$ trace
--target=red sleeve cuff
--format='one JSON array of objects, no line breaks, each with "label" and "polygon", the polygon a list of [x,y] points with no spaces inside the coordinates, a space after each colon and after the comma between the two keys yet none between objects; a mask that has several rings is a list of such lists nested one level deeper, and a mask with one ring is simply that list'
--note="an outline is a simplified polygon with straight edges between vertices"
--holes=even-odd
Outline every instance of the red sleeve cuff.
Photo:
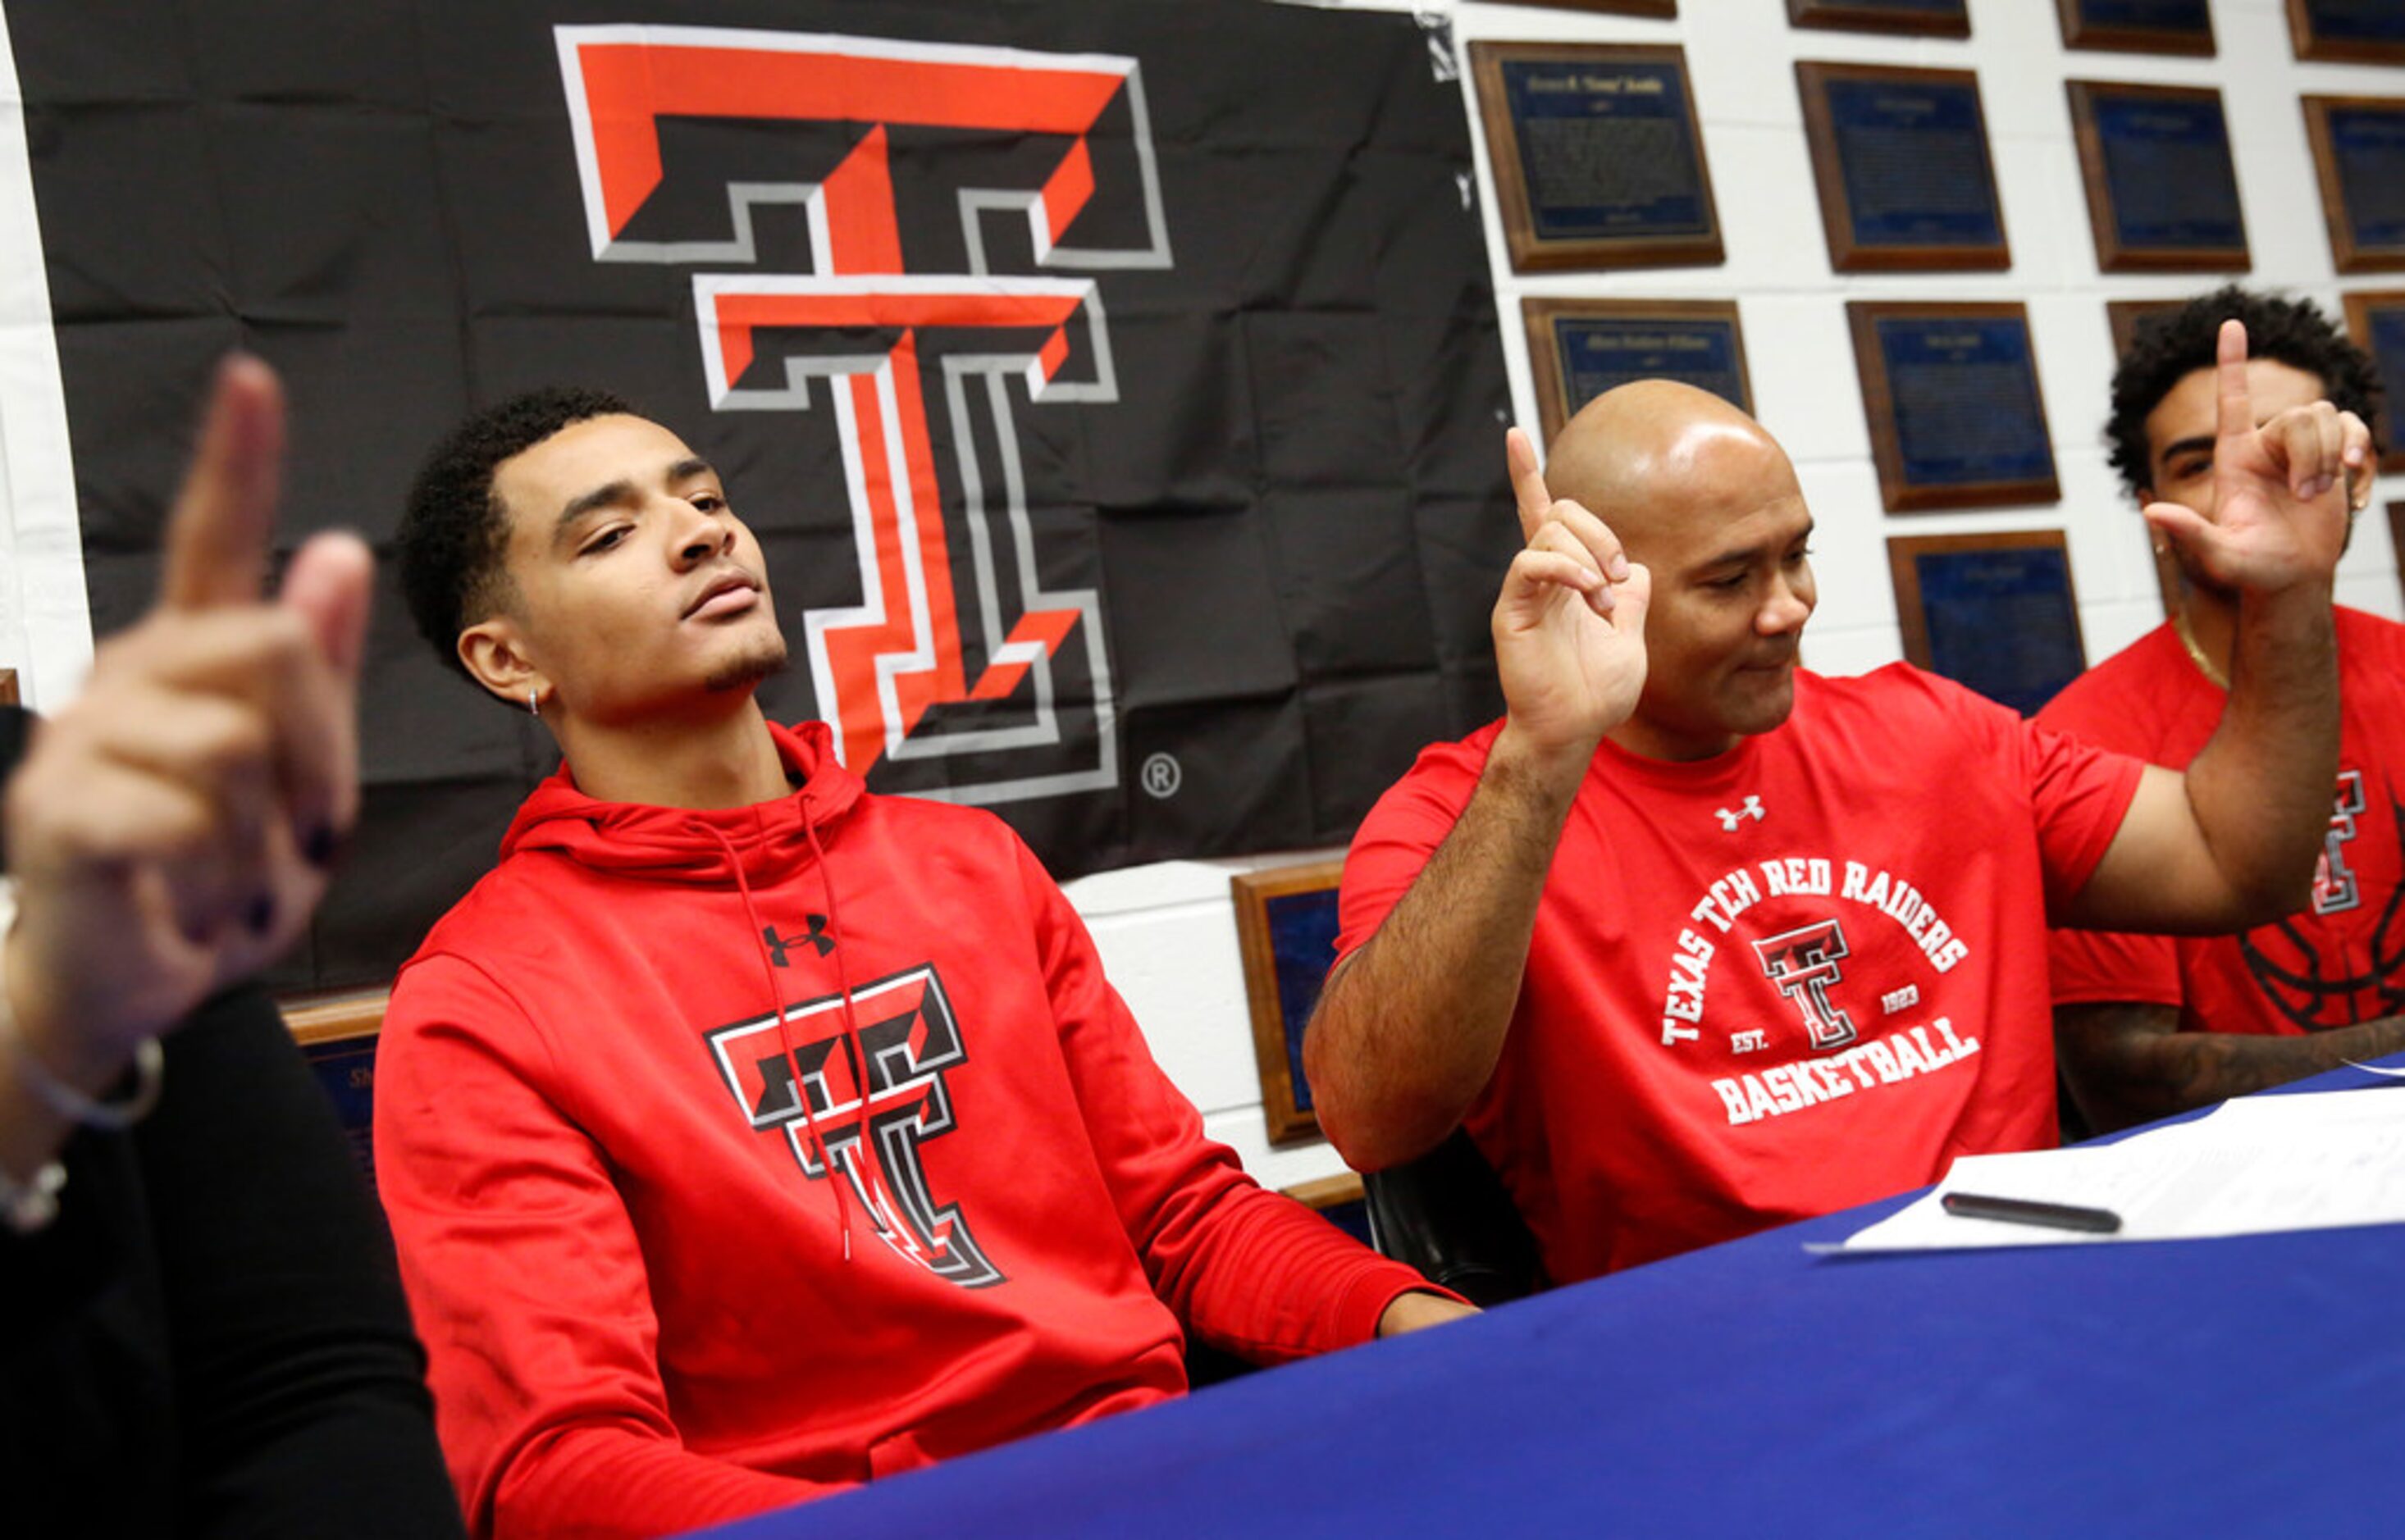
[{"label": "red sleeve cuff", "polygon": [[1337,1315],[1339,1342],[1345,1347],[1375,1339],[1379,1320],[1395,1299],[1409,1292],[1425,1292],[1468,1306],[1470,1302],[1453,1291],[1429,1281],[1405,1264],[1381,1258],[1362,1271],[1346,1289]]}]

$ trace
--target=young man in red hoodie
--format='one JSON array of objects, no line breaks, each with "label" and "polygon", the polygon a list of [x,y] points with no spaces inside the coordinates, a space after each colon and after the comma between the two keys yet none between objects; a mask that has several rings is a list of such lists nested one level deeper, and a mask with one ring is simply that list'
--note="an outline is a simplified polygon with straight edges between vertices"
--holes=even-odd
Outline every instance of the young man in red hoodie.
[{"label": "young man in red hoodie", "polygon": [[1448,1318],[1468,1309],[1251,1182],[1154,1064],[1071,906],[1010,830],[984,811],[872,794],[835,760],[827,727],[768,724],[753,691],[786,657],[759,549],[712,469],[670,432],[598,393],[546,391],[475,416],[438,448],[415,487],[400,539],[403,585],[421,628],[475,683],[546,721],[568,763],[521,807],[496,869],[439,924],[397,980],[380,1053],[375,1152],[457,1483],[477,1534],[654,1534],[739,1516],[1180,1393],[1186,1332],[1259,1362],[1287,1360]]}]

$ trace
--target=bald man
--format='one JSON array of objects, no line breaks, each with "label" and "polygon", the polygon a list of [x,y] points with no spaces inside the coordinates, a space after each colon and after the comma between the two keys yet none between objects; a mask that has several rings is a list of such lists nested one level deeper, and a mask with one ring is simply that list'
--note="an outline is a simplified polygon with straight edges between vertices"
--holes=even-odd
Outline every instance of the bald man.
[{"label": "bald man", "polygon": [[1320,1124],[1353,1165],[1372,1170],[1418,1155],[1462,1125],[1511,1190],[1556,1282],[1593,1275],[1933,1182],[1957,1154],[2044,1147],[2057,1140],[2045,946],[2046,921],[2166,931],[2229,930],[2295,907],[2311,888],[2338,735],[2329,590],[2346,524],[2342,469],[2369,454],[2362,424],[2316,402],[2257,426],[2246,398],[2243,332],[2222,339],[2216,523],[2162,505],[2146,516],[2241,597],[2233,687],[2218,735],[2182,776],[2036,730],[2007,709],[1901,664],[1852,679],[1800,671],[1797,647],[1818,597],[1807,553],[1813,521],[1785,454],[1757,424],[1717,398],[1665,381],[1626,385],[1590,403],[1557,441],[1549,473],[1516,429],[1507,449],[1527,544],[1508,570],[1492,620],[1507,716],[1461,742],[1432,747],[1364,821],[1345,867],[1337,962],[1305,1042]]}]

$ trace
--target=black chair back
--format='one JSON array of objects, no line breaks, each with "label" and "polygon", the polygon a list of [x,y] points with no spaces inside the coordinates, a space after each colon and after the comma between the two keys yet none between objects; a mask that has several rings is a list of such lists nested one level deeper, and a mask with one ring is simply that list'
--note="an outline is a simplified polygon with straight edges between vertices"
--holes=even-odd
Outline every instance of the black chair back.
[{"label": "black chair back", "polygon": [[1457,1129],[1426,1155],[1363,1178],[1372,1242],[1382,1253],[1415,1267],[1424,1276],[1483,1307],[1523,1297],[1545,1286],[1533,1239],[1501,1183],[1463,1130]]}]

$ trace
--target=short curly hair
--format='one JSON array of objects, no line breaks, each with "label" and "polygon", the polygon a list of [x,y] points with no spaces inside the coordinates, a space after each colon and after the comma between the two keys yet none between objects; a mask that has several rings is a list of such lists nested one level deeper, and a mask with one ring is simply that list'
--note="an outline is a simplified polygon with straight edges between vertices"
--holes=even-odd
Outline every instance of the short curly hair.
[{"label": "short curly hair", "polygon": [[506,606],[511,591],[504,563],[509,528],[509,513],[493,486],[499,465],[576,423],[599,416],[638,413],[626,401],[606,391],[555,385],[520,394],[471,414],[435,444],[411,487],[396,539],[401,588],[419,631],[450,667],[470,678],[457,652],[460,632]]},{"label": "short curly hair", "polygon": [[2274,359],[2316,377],[2332,404],[2371,424],[2382,391],[2372,361],[2309,301],[2252,292],[2231,284],[2171,310],[2142,315],[2113,378],[2110,416],[2104,433],[2112,465],[2133,497],[2153,484],[2145,421],[2169,392],[2193,371],[2215,365],[2220,322],[2235,316],[2246,327],[2249,357]]}]

